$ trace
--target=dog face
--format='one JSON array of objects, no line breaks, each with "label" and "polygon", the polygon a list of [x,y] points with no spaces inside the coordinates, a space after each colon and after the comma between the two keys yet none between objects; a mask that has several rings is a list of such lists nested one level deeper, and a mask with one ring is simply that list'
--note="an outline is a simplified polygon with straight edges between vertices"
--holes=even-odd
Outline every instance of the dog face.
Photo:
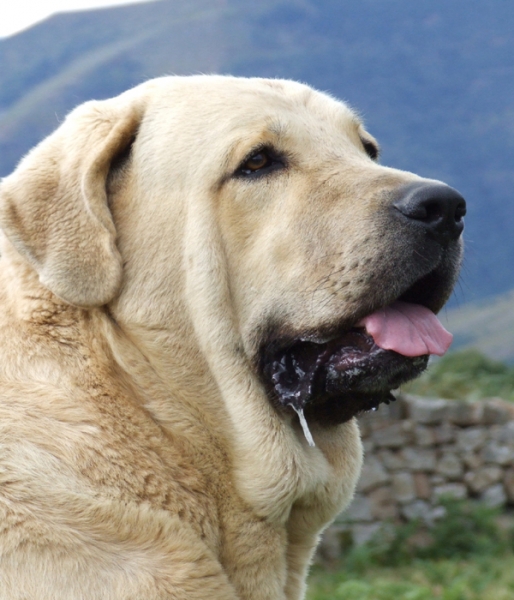
[{"label": "dog face", "polygon": [[[331,424],[343,421],[387,398],[389,390],[420,373],[426,366],[428,356],[405,357],[395,352],[379,350],[357,327],[362,318],[399,300],[423,305],[436,313],[446,301],[454,283],[460,261],[463,199],[444,185],[377,165],[378,146],[353,112],[340,103],[304,88],[277,83],[271,85],[266,106],[276,106],[278,98],[282,109],[258,115],[249,128],[243,127],[218,192],[219,218],[230,275],[231,293],[246,352],[257,366],[271,398],[279,403],[308,409],[309,419]],[[401,208],[407,201],[421,209],[419,220]],[[445,204],[452,204],[447,224],[438,223]]]},{"label": "dog face", "polygon": [[[437,312],[448,298],[457,276],[462,247],[460,236],[465,205],[459,194],[440,183],[377,164],[378,145],[354,113],[345,105],[297,83],[225,79],[210,81],[213,101],[177,109],[176,119],[195,124],[181,143],[174,142],[172,152],[179,162],[170,168],[163,163],[152,175],[153,180],[174,181],[188,169],[195,188],[183,192],[189,199],[188,234],[185,238],[188,306],[195,306],[200,295],[214,299],[220,309],[213,316],[203,301],[196,314],[211,314],[202,326],[201,339],[214,322],[220,322],[223,307],[230,307],[231,331],[237,330],[232,343],[243,353],[262,383],[270,400],[280,411],[285,405],[307,410],[309,420],[332,425],[348,420],[357,413],[389,399],[389,391],[424,370],[429,355],[406,356],[379,348],[359,325],[363,318],[400,300]],[[192,80],[188,97],[202,94],[203,80]],[[166,137],[173,138],[173,124]],[[222,109],[223,119],[214,118]]]},{"label": "dog face", "polygon": [[[407,356],[377,346],[361,325],[363,318],[400,300],[438,312],[451,292],[460,264],[463,198],[443,184],[377,164],[378,145],[349,107],[300,83],[216,77],[156,79],[113,100],[86,105],[71,115],[57,133],[25,159],[18,171],[3,183],[2,223],[10,240],[38,271],[42,283],[63,299],[83,307],[109,304],[120,323],[139,323],[142,327],[192,329],[208,362],[221,354],[252,372],[267,398],[280,411],[289,406],[309,412],[309,418],[332,426],[387,399],[390,390],[425,369],[428,355]],[[222,378],[220,365],[211,368]]]}]

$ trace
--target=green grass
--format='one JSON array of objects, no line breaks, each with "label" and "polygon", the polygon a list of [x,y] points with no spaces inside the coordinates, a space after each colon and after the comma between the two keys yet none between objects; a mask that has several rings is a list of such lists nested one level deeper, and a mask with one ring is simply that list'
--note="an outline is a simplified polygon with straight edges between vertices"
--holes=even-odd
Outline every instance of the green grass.
[{"label": "green grass", "polygon": [[336,571],[327,572],[319,568],[314,569],[310,577],[307,600],[430,600],[434,599],[449,600],[512,600],[514,596],[514,554],[510,553],[504,556],[480,556],[465,560],[454,559],[432,560],[417,560],[407,566],[389,567],[380,567],[372,566],[364,573],[345,569],[344,564]]}]

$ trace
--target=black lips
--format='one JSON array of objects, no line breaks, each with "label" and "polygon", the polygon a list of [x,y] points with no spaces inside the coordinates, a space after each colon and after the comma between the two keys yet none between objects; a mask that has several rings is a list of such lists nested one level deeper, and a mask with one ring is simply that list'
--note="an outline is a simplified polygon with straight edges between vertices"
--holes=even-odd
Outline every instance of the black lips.
[{"label": "black lips", "polygon": [[395,352],[379,348],[370,336],[362,330],[351,330],[340,337],[327,343],[316,343],[308,341],[298,341],[283,349],[275,350],[270,348],[263,350],[262,373],[270,395],[278,406],[304,410],[309,421],[321,422],[326,425],[347,421],[359,413],[376,407],[382,402],[389,402],[392,398],[390,391],[418,375],[427,367],[428,355],[413,358],[403,356]]}]

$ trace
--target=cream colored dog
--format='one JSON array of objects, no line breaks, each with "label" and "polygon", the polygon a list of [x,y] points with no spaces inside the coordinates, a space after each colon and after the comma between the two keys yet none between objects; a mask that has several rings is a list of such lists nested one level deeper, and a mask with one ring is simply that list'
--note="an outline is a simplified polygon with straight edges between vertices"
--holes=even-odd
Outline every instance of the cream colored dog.
[{"label": "cream colored dog", "polygon": [[430,345],[429,336],[419,333],[446,301],[458,271],[464,203],[460,195],[443,184],[376,164],[377,144],[348,106],[295,82],[201,76],[152,80],[111,100],[88,103],[74,110],[56,132],[34,149],[1,185],[0,223],[2,228],[0,348],[0,594],[1,600],[161,600],[295,600],[303,597],[307,570],[321,530],[350,502],[361,464],[362,454],[355,414],[389,399],[389,390],[423,370],[429,351],[407,350],[402,318],[394,320],[384,343],[368,324],[375,319],[382,334],[399,298],[415,309],[414,330]]}]

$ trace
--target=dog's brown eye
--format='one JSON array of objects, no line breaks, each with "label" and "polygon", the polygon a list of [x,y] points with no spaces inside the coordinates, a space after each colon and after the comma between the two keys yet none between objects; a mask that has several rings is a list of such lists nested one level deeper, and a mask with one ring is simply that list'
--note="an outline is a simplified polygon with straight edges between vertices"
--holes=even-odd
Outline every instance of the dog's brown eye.
[{"label": "dog's brown eye", "polygon": [[235,174],[240,177],[248,177],[264,175],[276,169],[283,168],[285,165],[285,161],[274,151],[270,148],[262,148],[254,152],[245,159],[237,170]]},{"label": "dog's brown eye", "polygon": [[253,172],[263,168],[267,165],[270,160],[269,156],[263,151],[261,151],[250,157],[243,166],[243,169]]}]

